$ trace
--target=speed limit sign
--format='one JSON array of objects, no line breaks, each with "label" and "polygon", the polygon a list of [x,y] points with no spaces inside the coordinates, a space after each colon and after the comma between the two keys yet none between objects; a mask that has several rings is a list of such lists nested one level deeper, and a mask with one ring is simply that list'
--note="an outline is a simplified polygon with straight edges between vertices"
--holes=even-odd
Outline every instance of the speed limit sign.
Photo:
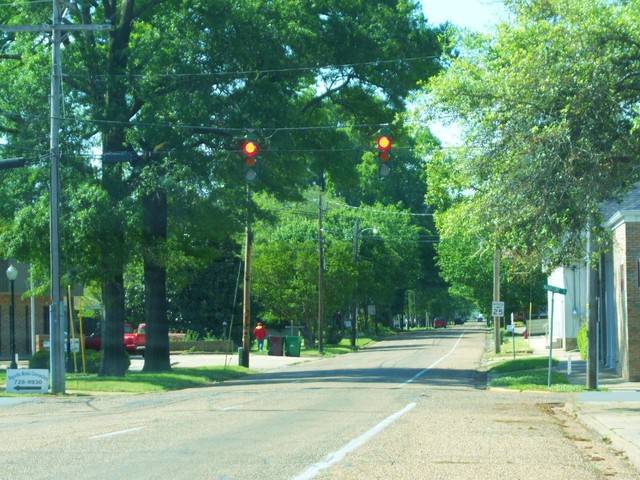
[{"label": "speed limit sign", "polygon": [[503,317],[504,315],[505,302],[495,301],[493,302],[492,303],[492,316],[495,317]]}]

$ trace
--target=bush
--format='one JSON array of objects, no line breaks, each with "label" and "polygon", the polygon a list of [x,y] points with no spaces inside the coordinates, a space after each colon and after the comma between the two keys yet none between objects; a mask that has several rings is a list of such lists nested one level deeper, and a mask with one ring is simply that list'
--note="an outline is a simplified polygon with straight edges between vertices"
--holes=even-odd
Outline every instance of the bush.
[{"label": "bush", "polygon": [[187,330],[186,334],[179,340],[186,341],[196,341],[200,340],[200,336],[199,333],[193,330]]},{"label": "bush", "polygon": [[[50,350],[40,350],[33,355],[29,360],[29,368],[34,369],[50,369]],[[99,373],[101,357],[101,353],[94,350],[85,350],[85,365],[87,373],[91,373],[95,374]],[[128,354],[125,350],[125,370],[129,369],[131,362]],[[78,365],[80,370],[82,370],[81,360],[81,355],[78,353]]]},{"label": "bush", "polygon": [[[94,350],[85,350],[85,362],[86,372],[95,374],[99,373],[100,364],[101,358],[101,352]],[[128,360],[128,354],[125,352],[129,365],[131,360]],[[79,356],[79,362],[82,362],[81,356]],[[82,367],[80,363],[79,369],[82,370]],[[128,364],[127,367],[128,370]]]},{"label": "bush", "polygon": [[29,360],[29,369],[49,369],[50,365],[50,354],[49,350],[40,350],[35,353]]},{"label": "bush", "polygon": [[588,344],[587,337],[587,323],[583,322],[579,330],[577,337],[577,343],[580,353],[582,360],[586,360],[587,356],[587,348]]}]

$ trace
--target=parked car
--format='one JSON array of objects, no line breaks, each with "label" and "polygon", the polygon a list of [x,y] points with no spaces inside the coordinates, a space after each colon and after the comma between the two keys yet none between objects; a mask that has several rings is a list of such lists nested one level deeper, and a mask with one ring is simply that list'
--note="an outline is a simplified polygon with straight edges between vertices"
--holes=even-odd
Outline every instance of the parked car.
[{"label": "parked car", "polygon": [[454,325],[464,325],[465,321],[463,317],[456,317],[454,320]]},{"label": "parked car", "polygon": [[433,322],[433,327],[436,328],[446,328],[447,322],[446,318],[444,317],[436,317]]}]

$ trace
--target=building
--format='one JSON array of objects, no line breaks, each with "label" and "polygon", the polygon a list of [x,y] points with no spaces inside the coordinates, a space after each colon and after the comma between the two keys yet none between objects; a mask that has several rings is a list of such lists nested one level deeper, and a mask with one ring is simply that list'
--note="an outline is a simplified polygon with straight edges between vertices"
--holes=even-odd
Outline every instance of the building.
[{"label": "building", "polygon": [[[626,381],[640,381],[640,186],[635,186],[622,202],[612,202],[602,208],[605,224],[612,231],[612,244],[610,249],[601,255],[598,271],[598,351],[598,361],[601,366],[614,369]],[[587,276],[586,261],[572,266],[556,269],[548,279],[548,284],[567,289],[567,295],[554,295],[552,340],[554,345],[568,350],[576,348],[578,331],[582,323],[586,321],[586,294]],[[549,310],[551,319],[551,294],[549,294]]]},{"label": "building", "polygon": [[42,298],[24,297],[25,292],[29,291],[29,271],[27,265],[5,260],[0,260],[0,358],[6,359],[10,358],[10,324],[11,286],[6,274],[7,268],[12,264],[18,269],[18,275],[14,283],[14,293],[15,311],[14,318],[16,351],[21,358],[27,358],[33,353],[35,346],[35,335],[49,334],[48,310],[49,298]]}]

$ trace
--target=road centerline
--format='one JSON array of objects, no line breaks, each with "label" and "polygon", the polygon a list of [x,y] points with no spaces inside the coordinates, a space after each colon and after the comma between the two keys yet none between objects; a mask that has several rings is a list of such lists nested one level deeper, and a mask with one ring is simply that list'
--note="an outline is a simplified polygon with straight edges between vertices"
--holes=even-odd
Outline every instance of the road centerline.
[{"label": "road centerline", "polygon": [[369,430],[358,437],[353,439],[341,449],[328,455],[323,461],[313,465],[300,475],[294,478],[294,480],[309,480],[339,461],[346,455],[359,447],[365,443],[371,438],[379,433],[392,423],[411,410],[418,404],[410,403],[401,410],[388,417]]},{"label": "road centerline", "polygon": [[453,353],[464,336],[467,331],[463,331],[449,352],[444,355],[437,360],[432,364],[426,368],[419,372],[411,378],[400,385],[401,388],[413,382],[421,376],[430,370],[434,368]]},{"label": "road centerline", "polygon": [[135,427],[137,428],[133,428],[117,431],[111,432],[103,434],[95,435],[88,438],[93,439],[105,438],[135,432],[142,430],[145,427]]}]

